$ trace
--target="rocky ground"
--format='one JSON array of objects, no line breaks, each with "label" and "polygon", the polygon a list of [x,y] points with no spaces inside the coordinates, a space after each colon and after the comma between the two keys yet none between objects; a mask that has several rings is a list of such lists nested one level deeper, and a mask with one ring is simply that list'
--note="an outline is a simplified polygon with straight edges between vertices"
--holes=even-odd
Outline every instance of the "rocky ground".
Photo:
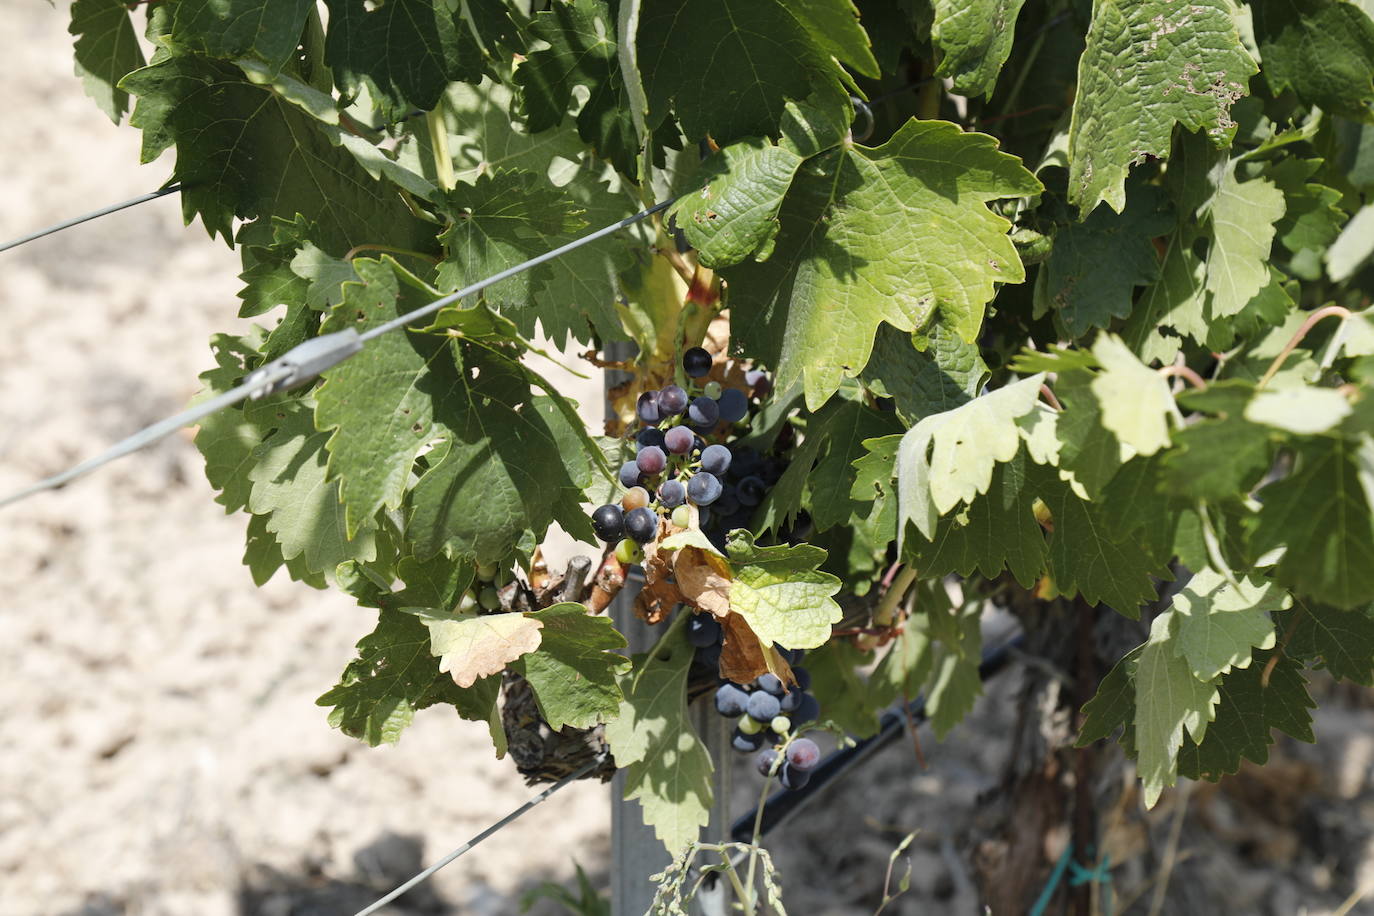
[{"label": "rocky ground", "polygon": [[[439,712],[423,713],[398,747],[371,750],[329,729],[313,699],[331,684],[372,620],[347,600],[279,579],[258,590],[240,563],[244,522],[219,511],[188,435],[178,435],[58,493],[42,495],[0,514],[5,597],[0,607],[0,698],[0,916],[194,916],[347,914],[494,820],[530,794],[508,763],[492,760],[483,729]],[[173,196],[0,255],[0,493],[62,468],[185,404],[209,360],[209,334],[235,328],[237,256],[182,220]],[[1351,895],[1374,882],[1369,836],[1374,828],[1374,722],[1365,693],[1317,684],[1329,698],[1318,717],[1319,746],[1280,743],[1270,767],[1170,796],[1146,818],[1127,795],[1104,840],[1116,863],[1115,912],[1216,913],[1374,912]],[[913,829],[912,890],[885,913],[979,913],[969,855],[974,816],[1004,768],[1019,675],[1013,669],[944,745],[923,734],[929,769],[920,769],[906,741],[886,750],[772,838],[793,913],[859,916],[877,909],[890,850]],[[171,171],[168,161],[138,166],[138,132],[108,123],[72,76],[64,4],[10,3],[5,7],[0,88],[9,104],[0,192],[0,239],[157,187]],[[609,805],[605,786],[578,783],[447,870],[392,914],[515,914],[520,892],[544,880],[568,882],[576,859],[603,885],[607,874]],[[745,772],[736,780],[738,809],[750,805],[757,777]],[[1152,911],[1152,895],[1166,870],[1168,893]],[[1130,786],[1119,766],[1102,778]]]}]

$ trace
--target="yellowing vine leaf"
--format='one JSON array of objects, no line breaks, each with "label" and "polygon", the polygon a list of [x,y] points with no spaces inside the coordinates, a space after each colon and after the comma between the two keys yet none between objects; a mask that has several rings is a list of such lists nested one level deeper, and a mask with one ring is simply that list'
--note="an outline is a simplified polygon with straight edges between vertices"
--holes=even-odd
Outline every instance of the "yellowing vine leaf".
[{"label": "yellowing vine leaf", "polygon": [[499,613],[487,615],[462,615],[451,618],[427,618],[423,621],[430,631],[431,653],[440,657],[440,670],[449,673],[459,687],[470,687],[478,678],[499,674],[511,662],[540,648],[543,623],[538,619],[519,613]]}]

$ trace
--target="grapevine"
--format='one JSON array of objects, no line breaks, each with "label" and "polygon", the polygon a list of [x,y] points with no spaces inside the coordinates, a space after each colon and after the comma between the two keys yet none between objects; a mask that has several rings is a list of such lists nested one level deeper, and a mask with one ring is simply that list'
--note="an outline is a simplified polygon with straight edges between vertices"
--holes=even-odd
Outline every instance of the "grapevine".
[{"label": "grapevine", "polygon": [[[1086,857],[1111,799],[1095,797],[1096,742],[1118,736],[1147,808],[1184,778],[1217,780],[1269,755],[1276,733],[1313,741],[1309,671],[1374,684],[1374,326],[1368,304],[1374,277],[1374,23],[1365,7],[1341,0],[1050,3],[695,0],[204,2],[74,3],[77,68],[102,111],[142,132],[145,161],[172,149],[185,217],[239,249],[243,265],[240,316],[264,322],[245,334],[215,336],[205,393],[224,392],[305,340],[357,330],[367,346],[300,387],[210,415],[195,436],[220,504],[245,516],[249,573],[345,591],[364,609],[357,655],[318,700],[333,727],[372,745],[399,741],[415,716],[437,705],[489,726],[492,745],[532,781],[557,779],[596,759],[598,778],[616,771],[671,855],[660,898],[679,906],[696,856],[741,851],[702,842],[717,767],[687,712],[705,702],[736,723],[730,742],[766,779],[799,791],[823,755],[809,729],[872,735],[884,710],[920,697],[940,739],[975,706],[985,621],[1006,610],[1066,690],[1033,679],[1024,713],[1071,720],[1078,751],[1061,742],[1027,763],[1073,817],[1073,848]],[[575,348],[620,376],[600,435],[540,368]],[[606,612],[639,568],[643,588],[623,596],[659,641],[636,655]],[[555,528],[581,541],[584,555],[551,572],[543,546]],[[605,225],[606,237],[511,275],[500,273]],[[982,875],[980,888],[1027,909],[1035,890]],[[437,313],[394,333],[369,333],[430,302]],[[440,298],[497,274],[501,279],[463,302]],[[740,903],[753,913],[757,835]]]}]

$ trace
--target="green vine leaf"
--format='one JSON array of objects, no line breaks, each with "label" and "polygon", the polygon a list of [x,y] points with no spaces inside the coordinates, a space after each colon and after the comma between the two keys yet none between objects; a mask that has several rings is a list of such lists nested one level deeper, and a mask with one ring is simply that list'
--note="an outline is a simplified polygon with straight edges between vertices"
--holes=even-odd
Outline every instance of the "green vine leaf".
[{"label": "green vine leaf", "polygon": [[[459,361],[454,387],[441,391],[443,439],[428,456],[428,468],[409,492],[409,535],[418,558],[425,559],[441,552],[472,557],[478,563],[501,563],[531,530],[539,538],[556,517],[576,532],[587,528],[586,516],[575,506],[591,474],[578,439],[562,411],[547,398],[532,395],[526,371],[506,357],[474,346],[466,346],[454,351]],[[543,455],[555,460],[532,465],[530,455]]]},{"label": "green vine leaf", "polygon": [[954,92],[970,96],[986,96],[991,94],[1002,66],[1010,53],[1018,16],[1025,0],[977,0],[970,2],[955,0],[935,0],[933,21],[930,30],[932,42],[941,53],[936,75],[952,78]]},{"label": "green vine leaf", "polygon": [[432,235],[413,217],[389,185],[374,181],[350,153],[333,144],[314,118],[267,87],[254,84],[234,65],[190,55],[173,55],[127,75],[120,85],[139,97],[130,123],[144,131],[142,161],[151,161],[174,144],[178,153],[173,178],[186,186],[180,195],[187,220],[199,214],[209,232],[231,238],[233,219],[294,219],[298,213],[318,227],[317,243],[329,252],[341,253],[356,245],[387,237],[390,244],[411,249],[433,247]]},{"label": "green vine leaf", "polygon": [[1036,284],[1037,301],[1052,309],[1071,337],[1078,338],[1094,327],[1107,327],[1114,318],[1126,318],[1131,312],[1134,287],[1152,284],[1161,270],[1152,239],[1164,233],[1172,223],[1166,198],[1154,188],[1144,185],[1131,188],[1123,214],[1102,207],[1091,212],[1083,222],[1068,225],[1055,233],[1052,253]]},{"label": "green vine leaf", "polygon": [[618,713],[623,697],[616,676],[617,669],[628,666],[629,660],[612,652],[627,645],[625,639],[614,627],[610,618],[589,616],[586,606],[576,603],[560,603],[526,616],[540,623],[541,642],[536,651],[523,655],[512,667],[526,677],[534,691],[539,708],[550,728],[584,728],[612,718]]},{"label": "green vine leaf", "polygon": [[[1033,410],[1044,376],[1037,374],[975,399],[951,411],[926,417],[904,435],[898,452],[896,470],[900,526],[910,521],[927,540],[934,538],[937,519],[962,502],[968,503],[989,489],[995,464],[1012,460],[1021,443],[1017,419]],[[899,529],[899,547],[904,539]]]},{"label": "green vine leaf", "polygon": [[1151,626],[1150,637],[1142,648],[1134,669],[1135,697],[1135,738],[1139,756],[1139,768],[1146,808],[1153,807],[1163,789],[1176,783],[1179,753],[1186,732],[1196,741],[1203,741],[1221,698],[1216,683],[1197,680],[1179,651],[1178,631],[1179,615],[1171,611],[1156,617]]},{"label": "green vine leaf", "polygon": [[704,164],[698,180],[705,181],[700,190],[684,194],[669,211],[669,215],[684,232],[689,242],[697,249],[700,262],[708,267],[719,268],[738,263],[753,255],[765,260],[779,227],[778,212],[803,158],[784,146],[774,146],[763,140],[745,140],[727,147]]},{"label": "green vine leaf", "polygon": [[1246,521],[1250,532],[1250,550],[1257,555],[1281,546],[1286,548],[1276,567],[1276,579],[1299,593],[1344,609],[1374,601],[1374,525],[1369,494],[1374,482],[1370,479],[1374,446],[1366,436],[1357,446],[1340,439],[1305,443],[1296,448],[1296,466],[1290,476],[1262,488],[1258,494],[1263,504],[1258,515]]},{"label": "green vine leaf", "polygon": [[338,84],[352,96],[365,86],[371,91],[374,103],[387,121],[398,121],[416,108],[426,111],[436,108],[448,83],[455,81],[478,82],[483,74],[482,53],[458,6],[441,0],[391,0],[374,6],[362,0],[325,0],[329,13],[329,25],[325,40],[325,62],[334,70]]},{"label": "green vine leaf", "polygon": [[749,531],[739,530],[732,533],[726,548],[734,578],[730,591],[730,610],[741,615],[765,646],[776,644],[785,648],[802,649],[816,648],[829,640],[832,626],[841,620],[842,611],[833,598],[842,585],[837,577],[818,570],[827,555],[823,549],[809,545],[758,547]]},{"label": "green vine leaf", "polygon": [[252,451],[253,466],[248,475],[252,485],[247,507],[253,514],[266,517],[266,531],[274,536],[286,561],[300,557],[308,571],[332,576],[336,566],[347,560],[369,561],[377,557],[372,530],[362,529],[350,538],[337,482],[327,478],[326,432],[317,432],[308,403],[288,402],[282,405],[282,420],[277,430]]},{"label": "green vine leaf", "polygon": [[1326,605],[1310,604],[1299,600],[1297,612],[1287,616],[1283,623],[1283,650],[1292,657],[1322,661],[1332,676],[1368,686],[1374,685],[1374,617],[1369,606],[1346,611]]},{"label": "green vine leaf", "polygon": [[698,838],[700,828],[708,824],[713,793],[711,778],[713,767],[710,755],[690,723],[686,700],[687,673],[695,653],[678,625],[670,628],[650,654],[635,656],[633,672],[622,675],[623,700],[618,716],[606,725],[605,735],[617,765],[626,771],[624,799],[640,799],[645,823],[651,826],[670,854],[674,854]]},{"label": "green vine leaf", "polygon": [[548,43],[548,47],[535,51],[515,70],[514,81],[520,88],[522,104],[528,116],[527,129],[533,134],[557,126],[567,112],[575,85],[585,87],[591,93],[576,116],[578,135],[625,175],[637,176],[639,142],[619,61],[614,10],[606,0],[558,0],[548,9],[537,13],[528,29],[533,37]]},{"label": "green vine leaf", "polygon": [[732,327],[740,343],[776,365],[780,390],[801,381],[808,407],[816,410],[840,385],[845,376],[857,376],[867,364],[880,321],[909,332],[926,326],[936,314],[965,340],[974,340],[996,283],[1020,283],[1025,272],[1007,233],[1010,224],[985,207],[990,200],[1038,194],[1041,185],[1015,158],[997,151],[990,137],[967,133],[947,122],[911,120],[884,145],[871,149],[856,146],[821,154],[803,166],[784,199],[773,255],[765,262],[740,264],[724,272],[731,285]]},{"label": "green vine leaf", "polygon": [[1166,379],[1140,362],[1121,340],[1113,335],[1099,335],[1091,350],[1103,369],[1092,380],[1091,389],[1100,406],[1102,425],[1124,445],[1143,457],[1152,455],[1170,444],[1169,418],[1178,413]]},{"label": "green vine leaf", "polygon": [[[452,222],[440,237],[446,253],[437,273],[438,286],[447,290],[456,290],[568,242],[588,224],[567,190],[550,186],[531,172],[504,172],[491,176],[480,176],[473,187],[462,187],[445,196]],[[616,296],[615,277],[602,266],[599,273],[575,274],[584,262],[559,260],[509,278],[482,291],[483,299],[514,322],[524,336],[533,337],[541,325],[544,333],[560,341],[570,334],[578,339],[588,339],[592,329],[610,338],[623,334],[613,306]],[[545,299],[545,289],[560,289],[574,300],[570,308],[565,298],[555,303]]]},{"label": "green vine leaf", "polygon": [[913,425],[924,417],[954,409],[977,397],[990,372],[976,344],[963,340],[950,326],[937,322],[924,333],[914,336],[902,333],[886,323],[879,326],[872,355],[861,377],[864,383],[880,396],[892,397],[897,415],[905,422]]},{"label": "green vine leaf", "polygon": [[[430,635],[424,623],[414,615],[384,608],[380,611],[376,628],[357,643],[358,657],[345,668],[338,685],[318,698],[316,705],[330,707],[329,723],[349,736],[361,739],[374,746],[384,743],[395,744],[412,721],[416,711],[438,703],[455,703],[461,690],[449,676],[440,671],[438,661],[430,651]],[[484,681],[473,688],[474,692],[486,689]]]},{"label": "green vine leaf", "polygon": [[1374,101],[1374,22],[1360,4],[1330,0],[1254,0],[1251,5],[1265,79],[1276,94],[1291,88],[1303,102],[1337,114],[1368,121]]},{"label": "green vine leaf", "polygon": [[309,0],[283,0],[279,2],[263,3],[258,0],[179,0],[173,8],[172,37],[176,42],[214,57],[229,59],[244,57],[258,57],[274,71],[281,69],[295,54],[314,3]]},{"label": "green vine leaf", "polygon": [[1085,217],[1102,201],[1121,213],[1126,203],[1124,184],[1129,168],[1149,157],[1166,158],[1175,123],[1191,131],[1205,130],[1215,145],[1225,146],[1234,131],[1230,106],[1246,94],[1247,83],[1258,68],[1243,47],[1228,0],[1099,0],[1094,6],[1085,49],[1079,62],[1078,83],[1069,135],[1069,198]]},{"label": "green vine leaf", "polygon": [[1291,608],[1292,598],[1275,584],[1246,577],[1232,585],[1223,574],[1210,569],[1201,569],[1173,599],[1172,608],[1178,616],[1178,651],[1188,663],[1194,676],[1201,681],[1208,682],[1236,667],[1244,668],[1250,664],[1252,648],[1269,649],[1275,644],[1275,627],[1268,613]]},{"label": "green vine leaf", "polygon": [[1277,222],[1285,213],[1285,196],[1271,181],[1261,178],[1240,182],[1232,169],[1228,168],[1209,207],[1213,246],[1207,259],[1206,287],[1211,294],[1211,313],[1219,318],[1237,315],[1269,281],[1268,261]]},{"label": "green vine leaf", "polygon": [[[832,106],[848,106],[841,70],[831,61],[832,38],[819,42],[805,23],[816,21],[808,14],[812,8],[832,7],[831,16],[853,9],[848,0],[806,0],[797,4],[776,0],[652,0],[643,4],[638,33],[638,57],[653,122],[661,120],[671,107],[687,137],[711,136],[722,144],[751,136],[777,136],[786,100],[802,100],[816,92]],[[730,101],[720,103],[720,86],[730,86]]]},{"label": "green vine leaf", "polygon": [[75,0],[71,6],[71,18],[68,30],[75,37],[74,54],[76,73],[82,80],[86,93],[113,122],[118,124],[128,109],[128,92],[118,86],[120,81],[129,73],[145,65],[145,59],[132,23],[128,7],[119,0]]},{"label": "green vine leaf", "polygon": [[1297,739],[1310,743],[1314,741],[1309,710],[1315,705],[1310,697],[1300,667],[1281,655],[1270,668],[1271,652],[1257,652],[1254,661],[1248,668],[1238,669],[1223,679],[1218,686],[1219,698],[1213,722],[1207,728],[1206,737],[1195,741],[1192,735],[1186,736],[1178,756],[1178,773],[1188,778],[1217,780],[1224,775],[1237,772],[1243,758],[1262,765],[1268,758],[1268,747],[1274,743],[1272,730],[1277,728]]}]

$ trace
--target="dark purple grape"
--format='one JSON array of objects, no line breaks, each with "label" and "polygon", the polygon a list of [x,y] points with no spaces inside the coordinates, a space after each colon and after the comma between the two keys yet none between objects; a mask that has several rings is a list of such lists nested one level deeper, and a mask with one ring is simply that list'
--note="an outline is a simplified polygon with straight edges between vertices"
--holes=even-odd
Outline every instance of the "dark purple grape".
[{"label": "dark purple grape", "polygon": [[783,649],[775,645],[781,652],[790,665],[797,665],[805,658],[805,649]]},{"label": "dark purple grape", "polygon": [[648,427],[639,431],[635,438],[639,447],[657,446],[661,448],[665,446],[665,436],[664,432],[654,427]]},{"label": "dark purple grape", "polygon": [[619,470],[618,477],[621,484],[628,488],[639,486],[643,475],[636,461],[626,461]]},{"label": "dark purple grape", "polygon": [[712,363],[712,358],[706,350],[700,347],[694,347],[683,353],[682,364],[685,372],[689,377],[696,378],[704,377],[709,373]]},{"label": "dark purple grape", "polygon": [[763,480],[756,476],[751,475],[740,480],[736,487],[736,494],[739,501],[742,505],[752,507],[758,505],[766,494],[767,488]]},{"label": "dark purple grape", "polygon": [[803,788],[809,783],[810,772],[800,770],[789,763],[784,763],[779,771],[779,783],[785,790],[798,790]]},{"label": "dark purple grape", "polygon": [[791,687],[780,702],[780,708],[783,714],[790,714],[798,709],[802,700],[806,694],[800,689],[796,687]]},{"label": "dark purple grape", "polygon": [[762,691],[757,691],[750,694],[746,711],[750,717],[761,723],[770,723],[780,712],[780,702],[778,698],[769,693]]},{"label": "dark purple grape", "polygon": [[818,763],[820,759],[820,750],[814,741],[804,736],[793,741],[787,748],[786,754],[788,763],[793,768],[804,773],[811,771]]},{"label": "dark purple grape", "polygon": [[721,494],[723,487],[718,478],[709,473],[699,473],[691,478],[687,485],[687,494],[689,499],[698,506],[707,506],[714,502]]},{"label": "dark purple grape", "polygon": [[734,423],[743,419],[748,414],[748,399],[742,390],[729,388],[723,391],[717,401],[720,419],[728,423]]},{"label": "dark purple grape", "polygon": [[686,454],[692,450],[696,438],[694,433],[687,426],[675,426],[668,429],[664,434],[664,440],[666,449],[674,454]]},{"label": "dark purple grape", "polygon": [[759,752],[755,759],[755,765],[757,770],[761,775],[766,777],[771,775],[772,767],[778,756],[778,752],[773,748],[766,748]]},{"label": "dark purple grape", "polygon": [[746,734],[737,728],[732,736],[732,747],[737,751],[744,754],[751,753],[760,749],[768,741],[768,736],[762,732],[755,734]]},{"label": "dark purple grape", "polygon": [[722,629],[719,623],[709,614],[694,614],[688,621],[686,626],[688,640],[691,645],[698,648],[704,648],[720,641],[722,634]]},{"label": "dark purple grape", "polygon": [[687,497],[686,487],[680,480],[667,480],[658,488],[657,497],[659,502],[664,508],[673,509],[683,504]]},{"label": "dark purple grape", "polygon": [[755,369],[746,371],[745,376],[745,381],[751,388],[753,395],[760,398],[764,398],[771,393],[773,387],[770,377],[762,370]]},{"label": "dark purple grape", "polygon": [[657,534],[659,517],[654,511],[648,508],[637,508],[626,513],[624,517],[624,530],[629,537],[642,545],[651,542]]},{"label": "dark purple grape", "polygon": [[638,469],[646,475],[652,476],[661,473],[666,466],[667,459],[664,450],[657,446],[646,446],[639,451],[636,461]]},{"label": "dark purple grape", "polygon": [[727,683],[722,685],[717,689],[714,700],[717,712],[726,717],[734,718],[744,714],[747,706],[749,695],[744,689],[733,683]]},{"label": "dark purple grape", "polygon": [[688,409],[688,419],[694,425],[700,427],[709,427],[713,429],[720,417],[719,407],[716,401],[710,398],[702,396],[694,399]]},{"label": "dark purple grape", "polygon": [[652,425],[658,423],[661,417],[657,401],[658,392],[650,390],[640,394],[636,403],[636,414],[641,422]]},{"label": "dark purple grape", "polygon": [[809,689],[811,684],[811,676],[808,670],[802,667],[797,667],[793,666],[792,672],[797,681],[797,686],[804,691]]},{"label": "dark purple grape", "polygon": [[714,671],[718,669],[722,648],[721,644],[717,643],[697,650],[693,660],[694,665]]},{"label": "dark purple grape", "polygon": [[778,698],[782,698],[786,692],[786,688],[781,680],[775,675],[770,672],[768,672],[758,676],[755,682],[755,686],[759,689]]},{"label": "dark purple grape", "polygon": [[689,399],[687,392],[678,385],[673,384],[667,386],[658,392],[657,400],[660,416],[664,418],[680,414],[686,410]]},{"label": "dark purple grape", "polygon": [[728,448],[718,443],[705,448],[700,457],[701,466],[703,470],[718,477],[724,475],[730,466],[732,456]]},{"label": "dark purple grape", "polygon": [[807,693],[803,697],[792,719],[794,727],[814,720],[819,716],[820,706],[814,695]]},{"label": "dark purple grape", "polygon": [[623,535],[623,512],[620,506],[607,504],[595,509],[591,516],[594,532],[599,539],[608,543],[620,540]]},{"label": "dark purple grape", "polygon": [[703,529],[711,525],[712,515],[709,509],[705,507],[698,507],[698,524]]},{"label": "dark purple grape", "polygon": [[722,486],[722,492],[713,505],[715,510],[719,515],[728,516],[734,516],[740,510],[740,504],[734,492],[734,486]]}]

